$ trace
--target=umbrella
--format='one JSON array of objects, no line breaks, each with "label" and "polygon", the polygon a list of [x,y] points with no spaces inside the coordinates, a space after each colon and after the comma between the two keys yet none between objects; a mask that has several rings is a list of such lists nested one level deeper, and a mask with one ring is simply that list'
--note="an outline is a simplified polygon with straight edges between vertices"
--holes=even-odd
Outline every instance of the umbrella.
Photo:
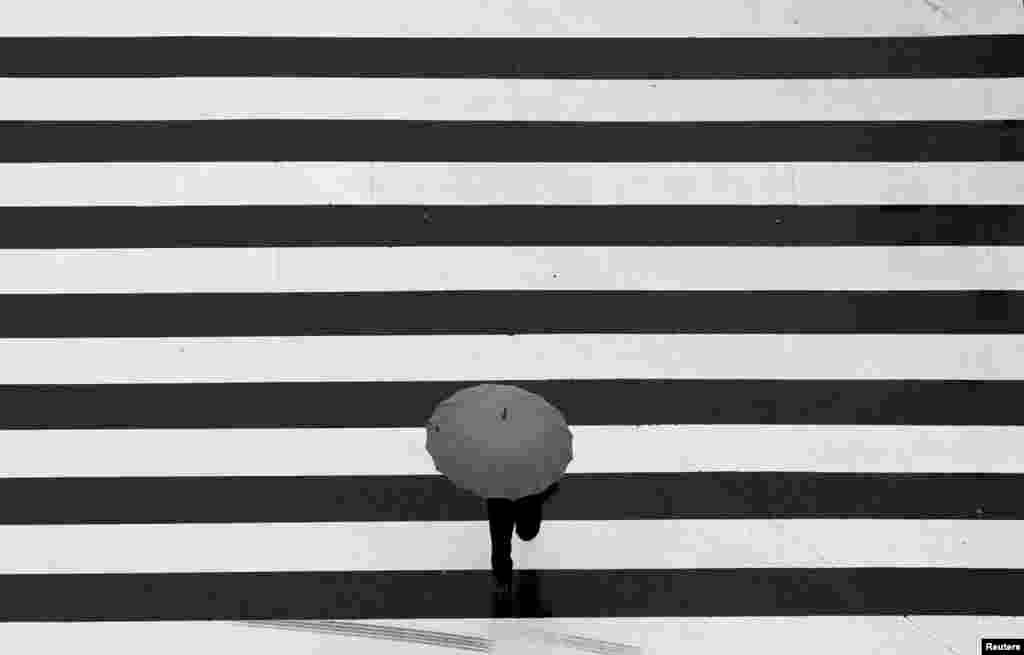
[{"label": "umbrella", "polygon": [[461,390],[440,403],[427,423],[426,449],[433,458],[436,468],[457,486],[487,498],[505,498],[516,499],[541,492],[561,478],[572,457],[572,436],[561,412],[539,395],[511,385],[483,384]]}]

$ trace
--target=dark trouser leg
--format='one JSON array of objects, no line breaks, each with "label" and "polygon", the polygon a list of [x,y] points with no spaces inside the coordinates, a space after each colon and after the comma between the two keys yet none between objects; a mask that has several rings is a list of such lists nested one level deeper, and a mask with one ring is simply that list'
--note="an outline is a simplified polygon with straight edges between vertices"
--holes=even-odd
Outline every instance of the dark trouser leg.
[{"label": "dark trouser leg", "polygon": [[538,534],[541,521],[541,508],[543,501],[543,497],[539,494],[524,497],[515,501],[515,530],[521,540],[527,541],[531,540]]},{"label": "dark trouser leg", "polygon": [[488,520],[493,553],[491,557],[492,571],[499,577],[510,575],[513,567],[511,556],[511,541],[515,517],[515,505],[512,500],[499,498],[488,498],[487,503]]},{"label": "dark trouser leg", "polygon": [[530,541],[538,534],[542,520],[542,507],[549,498],[560,489],[559,482],[557,481],[539,493],[521,498],[516,501],[515,531],[523,541]]}]

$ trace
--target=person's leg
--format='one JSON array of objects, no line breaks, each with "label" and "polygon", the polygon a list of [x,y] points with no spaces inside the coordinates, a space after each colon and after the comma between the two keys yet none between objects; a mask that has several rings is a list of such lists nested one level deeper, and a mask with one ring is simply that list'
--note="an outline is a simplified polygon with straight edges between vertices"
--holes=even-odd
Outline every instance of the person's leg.
[{"label": "person's leg", "polygon": [[500,498],[487,498],[487,504],[488,520],[492,546],[491,562],[492,566],[492,572],[499,581],[507,581],[511,576],[513,565],[511,557],[511,541],[515,516],[515,506],[512,500]]},{"label": "person's leg", "polygon": [[516,501],[515,516],[515,532],[524,541],[530,541],[538,535],[542,519],[542,507],[544,503],[558,487],[557,482],[541,492],[521,498]]}]

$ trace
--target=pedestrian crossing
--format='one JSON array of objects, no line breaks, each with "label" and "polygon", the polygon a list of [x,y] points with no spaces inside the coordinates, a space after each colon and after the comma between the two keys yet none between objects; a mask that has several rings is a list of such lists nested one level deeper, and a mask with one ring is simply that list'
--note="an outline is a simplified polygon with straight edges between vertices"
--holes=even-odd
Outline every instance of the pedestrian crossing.
[{"label": "pedestrian crossing", "polygon": [[[1020,77],[869,79],[656,79],[531,79],[501,78],[449,79],[345,77],[203,77],[59,78],[18,76],[16,70],[7,70],[8,77],[0,78],[0,92],[6,100],[0,108],[0,120],[63,121],[115,121],[292,120],[315,121],[588,121],[615,122],[672,121],[997,121],[1017,119],[1024,82]],[[0,63],[38,61],[26,55]],[[60,101],[67,94],[77,97],[72,105]]]},{"label": "pedestrian crossing", "polygon": [[24,339],[0,341],[0,356],[8,365],[0,374],[0,385],[74,384],[81,385],[228,383],[398,383],[412,379],[428,383],[459,379],[496,381],[510,377],[539,382],[564,377],[577,381],[613,379],[625,385],[634,380],[691,381],[771,378],[780,381],[839,379],[863,382],[915,380],[1013,381],[1024,376],[1024,339],[1015,335],[830,335],[810,334],[562,335],[537,334],[531,335],[418,335],[414,336],[334,335],[316,337]]},{"label": "pedestrian crossing", "polygon": [[[1024,474],[1021,317],[1024,101],[1024,9],[1010,0],[835,3],[725,0],[697,11],[663,3],[449,2],[443,7],[391,0],[367,6],[189,1],[145,8],[120,0],[76,4],[38,0],[0,25],[0,329],[0,609],[0,644],[18,652],[240,650],[258,653],[371,649],[378,653],[475,652],[677,653],[680,649],[761,649],[770,642],[798,652],[972,652],[981,636],[1020,636]],[[482,381],[517,385],[541,395],[563,411],[574,434],[573,460],[535,541],[512,543],[521,586],[512,602],[492,595],[485,506],[438,475],[424,447],[423,424],[438,401]]]},{"label": "pedestrian crossing", "polygon": [[[513,307],[544,302],[540,293],[552,293],[611,313],[618,307],[676,300],[675,308],[697,307],[700,292],[715,292],[715,298],[751,313],[758,307],[748,292],[789,292],[790,303],[811,315],[841,292],[860,291],[858,307],[879,303],[879,293],[898,290],[921,306],[948,307],[956,296],[939,292],[996,291],[985,299],[992,308],[1002,303],[1007,313],[1024,284],[1024,259],[1013,246],[943,246],[910,247],[824,247],[778,248],[726,246],[587,246],[486,246],[259,248],[209,248],[195,251],[185,248],[58,250],[7,250],[0,253],[0,269],[7,273],[0,288],[6,294],[109,294],[102,302],[124,307],[134,301],[123,294],[177,294],[176,302],[197,302],[180,296],[189,293],[217,293],[234,306],[246,301],[234,294],[337,294],[333,300],[351,306],[388,303],[386,293],[405,293],[403,300],[417,299],[419,309],[428,309],[434,299],[449,293],[463,292],[450,302],[454,312],[421,323],[442,332],[485,318],[476,316],[477,303],[507,302]],[[308,296],[290,299],[292,306],[314,308],[316,300]],[[528,328],[535,332],[550,328],[542,318],[533,318]],[[905,313],[888,320],[893,329],[898,321],[915,321]],[[613,318],[605,316],[593,330],[604,331]],[[406,304],[391,300],[394,311]],[[705,311],[719,308],[706,300]]]},{"label": "pedestrian crossing", "polygon": [[[1015,474],[1024,472],[1024,453],[1007,447],[1020,429],[1013,425],[975,425],[669,424],[646,425],[576,425],[573,433],[579,439],[572,463],[573,471],[589,474],[612,474],[633,471],[652,473],[704,472],[871,473],[992,473]],[[2,478],[100,477],[283,476],[329,476],[337,471],[338,462],[343,460],[346,474],[357,476],[429,476],[437,473],[422,450],[424,436],[420,428],[340,428],[88,429],[5,429],[4,438],[12,454],[0,462]],[[350,443],[373,444],[374,458],[353,458]],[[623,450],[618,444],[627,440],[636,447]]]},{"label": "pedestrian crossing", "polygon": [[857,5],[797,0],[756,4],[741,0],[726,0],[700,12],[651,0],[638,0],[632,4],[592,3],[585,0],[540,0],[526,4],[449,0],[442,7],[405,0],[386,0],[365,8],[342,4],[326,7],[315,0],[295,0],[289,4],[194,0],[143,7],[128,0],[96,0],[89,4],[71,4],[61,0],[39,0],[4,23],[3,33],[10,36],[123,37],[225,36],[360,37],[569,37],[688,37],[715,38],[808,36],[812,37],[1006,35],[1024,33],[1024,21],[1016,4],[1004,0],[950,1],[933,5],[907,1],[867,0]]}]

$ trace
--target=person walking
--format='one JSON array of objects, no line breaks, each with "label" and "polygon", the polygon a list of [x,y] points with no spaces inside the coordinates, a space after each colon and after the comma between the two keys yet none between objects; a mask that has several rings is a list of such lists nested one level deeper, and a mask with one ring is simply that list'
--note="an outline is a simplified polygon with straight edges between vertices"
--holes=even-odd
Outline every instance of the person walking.
[{"label": "person walking", "polygon": [[542,520],[542,505],[559,488],[557,481],[541,493],[529,495],[515,500],[503,498],[490,498],[486,499],[489,528],[492,547],[491,561],[492,575],[503,591],[511,585],[513,574],[513,562],[511,556],[511,541],[514,525],[515,533],[522,541],[527,542],[535,538],[539,532]]},{"label": "person walking", "polygon": [[439,471],[457,486],[485,498],[492,547],[491,562],[492,576],[502,590],[508,590],[513,578],[511,543],[513,529],[522,541],[530,541],[537,536],[542,520],[542,505],[559,488],[558,484],[572,458],[572,435],[561,412],[539,395],[511,385],[483,384],[460,390],[439,404],[428,421],[426,447]]}]

